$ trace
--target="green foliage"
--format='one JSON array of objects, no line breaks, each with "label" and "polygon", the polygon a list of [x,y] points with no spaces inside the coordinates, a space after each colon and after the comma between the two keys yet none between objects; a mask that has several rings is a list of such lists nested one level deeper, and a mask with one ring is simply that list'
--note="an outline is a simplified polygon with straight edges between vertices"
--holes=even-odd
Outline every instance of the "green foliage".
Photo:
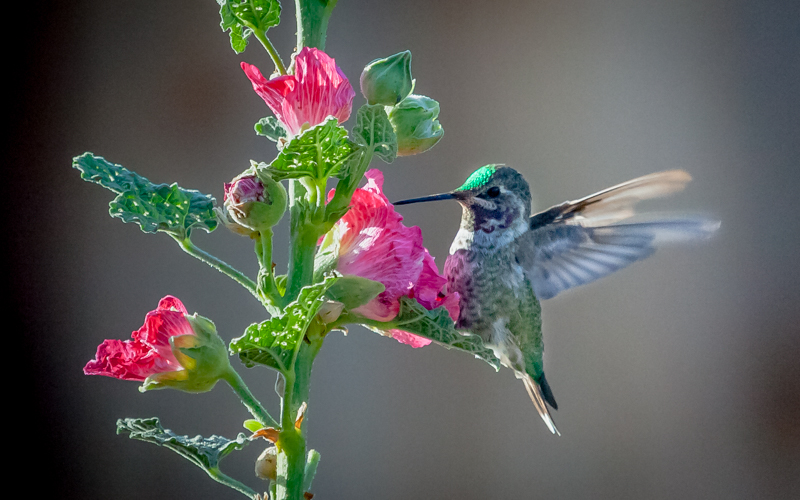
[{"label": "green foliage", "polygon": [[331,286],[339,280],[338,276],[329,275],[322,282],[302,288],[297,299],[285,307],[282,315],[273,317],[269,320],[251,325],[242,336],[232,340],[230,344],[231,354],[238,354],[245,366],[252,367],[259,363],[284,372],[290,368],[295,351],[325,300],[325,294]]},{"label": "green foliage", "polygon": [[188,238],[192,229],[197,228],[210,232],[216,228],[218,222],[213,209],[215,200],[212,196],[179,187],[176,183],[170,184],[154,184],[147,179],[119,165],[109,162],[102,157],[87,153],[73,158],[73,167],[81,171],[81,177],[85,180],[96,183],[118,194],[116,198],[108,204],[110,216],[120,218],[125,222],[135,222],[141,226],[142,231],[152,233],[159,231],[167,232],[181,239]]},{"label": "green foliage", "polygon": [[217,0],[220,6],[221,27],[224,32],[230,30],[231,47],[237,53],[243,52],[247,45],[249,36],[256,30],[264,33],[271,27],[277,26],[280,20],[281,6],[278,0]]},{"label": "green foliage", "polygon": [[249,443],[249,439],[241,432],[235,440],[215,435],[208,438],[197,436],[193,438],[176,434],[170,430],[162,427],[158,417],[143,419],[128,418],[117,420],[117,434],[128,434],[130,438],[144,441],[168,448],[187,459],[214,477],[214,472],[218,470],[220,461],[234,450],[239,450]]},{"label": "green foliage", "polygon": [[356,143],[366,148],[372,149],[377,156],[387,163],[391,163],[397,157],[397,137],[384,109],[384,105],[376,105],[364,104],[357,112],[356,124],[353,130],[353,136]]},{"label": "green foliage", "polygon": [[288,133],[279,121],[274,116],[269,116],[260,119],[254,126],[254,129],[257,135],[263,136],[274,142],[278,142],[278,140],[282,138],[284,139],[288,138]]},{"label": "green foliage", "polygon": [[347,131],[339,125],[335,118],[331,118],[324,123],[314,126],[294,138],[284,147],[279,155],[267,168],[267,172],[276,180],[291,179],[310,177],[316,180],[322,180],[334,175],[338,175],[344,165],[357,154],[357,148],[347,139]]},{"label": "green foliage", "polygon": [[486,362],[499,371],[500,362],[494,355],[493,351],[485,346],[481,338],[477,335],[456,330],[453,321],[444,307],[440,307],[429,311],[411,297],[401,297],[399,314],[389,323],[385,329],[398,329],[427,338],[447,348],[454,348],[465,351]]}]

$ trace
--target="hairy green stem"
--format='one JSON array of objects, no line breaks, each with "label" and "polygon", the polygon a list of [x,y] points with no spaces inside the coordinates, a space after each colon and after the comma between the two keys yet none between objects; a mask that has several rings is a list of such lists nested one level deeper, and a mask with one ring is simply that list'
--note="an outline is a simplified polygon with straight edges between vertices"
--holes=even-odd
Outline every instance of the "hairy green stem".
[{"label": "hairy green stem", "polygon": [[236,371],[231,366],[222,377],[231,387],[254,418],[260,422],[264,426],[269,427],[278,428],[279,424],[266,410],[261,403],[257,400]]},{"label": "hairy green stem", "polygon": [[231,278],[244,287],[260,301],[258,302],[263,302],[259,296],[256,283],[251,279],[222,260],[202,250],[192,243],[189,238],[181,239],[175,236],[171,236],[178,242],[183,251],[202,261]]},{"label": "hairy green stem", "polygon": [[309,222],[310,215],[308,210],[314,210],[313,206],[309,207],[305,200],[307,191],[298,180],[289,180],[289,205],[291,234],[290,239],[290,256],[287,283],[283,301],[285,305],[296,299],[301,289],[313,283],[313,274],[314,258],[316,250],[316,243],[319,236]]},{"label": "hairy green stem", "polygon": [[[305,491],[305,485],[311,483],[305,478],[307,460],[306,453],[306,433],[311,373],[314,359],[321,348],[322,339],[312,343],[307,343],[303,341],[295,359],[291,371],[286,378],[281,413],[281,431],[277,445],[279,451],[278,462],[277,499],[301,500]],[[307,404],[303,421],[298,430],[295,423],[303,403]]]},{"label": "hairy green stem", "polygon": [[207,472],[210,477],[216,481],[229,487],[236,490],[252,499],[256,499],[257,492],[240,482],[221,472],[217,467],[213,469],[207,469]]},{"label": "hairy green stem", "polygon": [[336,5],[337,0],[295,0],[296,5],[297,27],[297,49],[304,47],[315,47],[324,51],[325,47],[327,27],[332,11]]},{"label": "hairy green stem", "polygon": [[[305,475],[307,458],[306,454],[305,425],[295,426],[298,411],[304,403],[308,403],[311,373],[314,359],[321,347],[323,336],[312,342],[307,342],[304,336],[289,368],[284,374],[285,380],[281,414],[281,430],[278,441],[278,475],[275,484],[275,497],[280,500],[302,500],[306,481]],[[303,287],[313,283],[314,260],[317,240],[324,230],[317,219],[325,213],[318,204],[324,204],[324,184],[307,198],[314,198],[314,204],[309,207],[306,197],[306,191],[298,180],[289,180],[289,204],[291,233],[290,248],[290,259],[286,289],[283,300],[284,304],[296,299]],[[315,47],[324,51],[328,20],[338,0],[295,0],[297,21],[297,50],[306,47]]]}]

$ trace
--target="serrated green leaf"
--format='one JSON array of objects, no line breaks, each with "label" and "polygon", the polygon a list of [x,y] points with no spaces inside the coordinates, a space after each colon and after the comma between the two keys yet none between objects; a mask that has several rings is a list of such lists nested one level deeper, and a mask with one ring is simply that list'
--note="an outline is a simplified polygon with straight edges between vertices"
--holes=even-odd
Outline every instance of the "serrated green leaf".
[{"label": "serrated green leaf", "polygon": [[347,139],[347,131],[339,125],[335,118],[330,118],[326,122],[310,128],[300,135],[295,137],[283,148],[278,156],[267,168],[270,175],[277,180],[308,177],[320,180],[339,174],[342,168],[359,150]]},{"label": "serrated green leaf", "polygon": [[[430,311],[413,299],[408,297],[401,297],[399,314],[391,321],[387,323],[385,330],[398,329],[427,338],[447,348],[454,348],[465,351],[486,362],[499,371],[500,362],[495,356],[492,350],[485,346],[480,336],[470,333],[456,330],[452,319],[444,307],[439,307]],[[375,327],[364,325],[373,330]]]},{"label": "serrated green leaf", "polygon": [[377,156],[387,163],[391,163],[397,157],[397,137],[386,113],[383,105],[376,105],[364,104],[357,112],[356,124],[353,130],[354,141],[358,144],[367,148],[371,148]]},{"label": "serrated green leaf", "polygon": [[279,139],[284,138],[288,138],[288,133],[280,122],[274,116],[269,116],[260,119],[254,126],[254,129],[257,135],[263,136],[274,142],[278,142]]},{"label": "serrated green leaf", "polygon": [[246,48],[248,39],[255,29],[265,33],[269,28],[279,24],[281,8],[279,0],[217,0],[220,5],[221,28],[224,32],[230,30],[229,35],[232,49],[237,53],[242,53]]},{"label": "serrated green leaf", "polygon": [[208,438],[197,436],[193,438],[176,434],[170,430],[162,427],[158,417],[143,419],[129,418],[117,420],[117,434],[128,434],[130,438],[144,441],[168,448],[187,459],[214,477],[211,473],[219,468],[219,462],[234,450],[239,450],[249,443],[249,439],[241,432],[235,440],[215,435]]},{"label": "serrated green leaf", "polygon": [[243,52],[247,46],[249,37],[252,33],[252,29],[248,28],[242,24],[236,17],[228,4],[227,0],[218,0],[220,7],[220,14],[221,20],[220,25],[223,32],[230,30],[229,36],[232,49],[238,54]]},{"label": "serrated green leaf", "polygon": [[264,31],[279,24],[280,20],[281,6],[279,0],[227,0],[227,4],[235,17],[243,24],[250,27]]},{"label": "serrated green leaf", "polygon": [[141,226],[142,231],[153,233],[159,231],[167,232],[183,239],[189,236],[192,229],[197,228],[210,232],[216,228],[218,221],[213,210],[215,199],[198,191],[181,188],[177,183],[169,184],[154,184],[147,179],[119,165],[109,162],[102,157],[87,153],[73,159],[73,167],[81,171],[81,177],[85,180],[96,183],[118,194],[116,198],[108,204],[110,216],[120,218],[125,222],[135,222]]},{"label": "serrated green leaf", "polygon": [[245,366],[250,367],[260,364],[268,366],[282,372],[289,368],[297,345],[303,338],[309,326],[325,301],[325,293],[341,277],[332,275],[325,278],[322,282],[302,288],[297,299],[285,307],[283,314],[260,323],[250,325],[242,336],[232,340],[230,344],[230,352],[238,355]]}]

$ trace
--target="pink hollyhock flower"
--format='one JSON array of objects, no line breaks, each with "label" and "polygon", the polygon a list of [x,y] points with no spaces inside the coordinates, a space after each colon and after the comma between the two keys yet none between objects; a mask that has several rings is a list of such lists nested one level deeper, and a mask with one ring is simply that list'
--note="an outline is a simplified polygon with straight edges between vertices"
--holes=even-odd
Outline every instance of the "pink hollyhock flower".
[{"label": "pink hollyhock flower", "polygon": [[[366,172],[367,185],[363,188],[357,189],[353,196],[350,210],[337,222],[332,231],[323,242],[323,250],[330,245],[336,245],[338,260],[335,269],[343,275],[354,275],[380,282],[385,286],[385,290],[370,302],[351,311],[364,317],[380,321],[391,321],[399,312],[399,299],[404,296],[412,297],[429,310],[445,305],[453,320],[458,318],[458,294],[444,295],[443,290],[447,280],[439,274],[433,258],[423,245],[420,227],[407,227],[402,224],[403,217],[397,213],[382,191],[383,175],[378,169]],[[428,344],[430,340],[399,330],[391,330],[390,334],[399,341],[418,348]],[[332,190],[329,194],[329,201],[333,194]]]},{"label": "pink hollyhock flower", "polygon": [[242,62],[241,67],[252,83],[254,90],[266,103],[291,136],[298,135],[304,128],[323,123],[328,116],[333,116],[341,123],[349,118],[355,93],[344,73],[326,53],[315,48],[305,47],[296,55],[294,75],[286,75],[267,80],[255,66]]},{"label": "pink hollyhock flower", "polygon": [[183,366],[176,359],[169,341],[170,337],[188,335],[194,336],[195,333],[186,317],[187,311],[180,300],[172,296],[166,296],[159,301],[157,309],[148,313],[143,326],[132,334],[132,340],[123,341],[115,339],[106,340],[97,348],[96,358],[88,363],[84,368],[84,373],[88,375],[104,375],[125,380],[144,381],[150,376],[159,373],[183,370]]}]

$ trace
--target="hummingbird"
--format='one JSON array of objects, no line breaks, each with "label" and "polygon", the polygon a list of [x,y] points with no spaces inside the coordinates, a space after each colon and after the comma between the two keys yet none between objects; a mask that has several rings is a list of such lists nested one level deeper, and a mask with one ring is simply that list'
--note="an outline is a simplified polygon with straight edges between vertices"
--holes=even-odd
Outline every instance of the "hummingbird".
[{"label": "hummingbird", "polygon": [[635,215],[634,206],[641,200],[666,196],[682,190],[692,177],[684,170],[672,170],[645,175],[573,201],[567,201],[531,216],[531,192],[528,184],[520,173],[508,166],[492,164],[481,167],[472,173],[460,187],[450,192],[400,201],[393,204],[398,205],[449,199],[457,201],[462,207],[460,226],[451,246],[444,267],[448,293],[458,292],[460,312],[455,328],[479,335],[505,367],[509,367],[522,382],[538,413],[552,433],[560,435],[549,409],[557,410],[558,406],[544,372],[542,324],[540,301],[549,299],[568,289],[589,283],[651,255],[657,242],[667,239],[697,239],[707,237],[719,227],[719,222],[701,217],[680,217],[620,222]]}]

